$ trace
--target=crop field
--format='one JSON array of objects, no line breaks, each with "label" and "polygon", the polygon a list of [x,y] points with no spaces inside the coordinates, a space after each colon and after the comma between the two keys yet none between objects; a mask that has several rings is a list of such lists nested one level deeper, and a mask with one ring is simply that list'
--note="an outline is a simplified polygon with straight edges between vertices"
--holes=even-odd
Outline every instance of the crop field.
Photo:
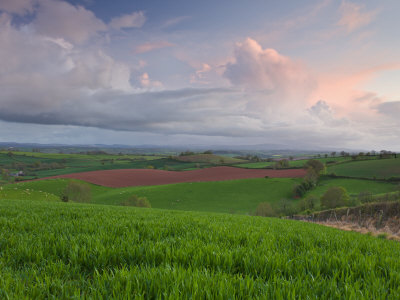
[{"label": "crop field", "polygon": [[0,200],[0,298],[6,299],[81,298],[112,298],[125,299],[134,298],[203,299],[252,298],[287,299],[302,298],[357,299],[398,299],[400,295],[400,244],[396,242],[296,221],[222,214],[194,213],[133,208],[23,200]]},{"label": "crop field", "polygon": [[357,161],[335,165],[328,168],[327,173],[334,173],[341,176],[361,177],[368,178],[381,178],[400,177],[400,158],[394,159],[381,159],[361,161]]},{"label": "crop field", "polygon": [[190,182],[217,181],[252,178],[262,178],[266,177],[281,178],[299,178],[305,175],[305,170],[299,169],[271,170],[252,170],[229,167],[215,167],[211,168],[201,169],[181,172],[161,170],[154,170],[150,169],[146,170],[140,169],[113,170],[78,173],[57,176],[54,178],[71,178],[86,181],[94,184],[111,187],[143,186]]}]

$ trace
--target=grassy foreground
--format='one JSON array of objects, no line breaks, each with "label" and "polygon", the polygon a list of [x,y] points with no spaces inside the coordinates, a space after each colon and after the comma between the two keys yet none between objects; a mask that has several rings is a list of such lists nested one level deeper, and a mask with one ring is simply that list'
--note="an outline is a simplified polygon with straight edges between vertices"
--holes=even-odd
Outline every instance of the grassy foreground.
[{"label": "grassy foreground", "polygon": [[22,200],[0,200],[0,299],[84,298],[107,299],[153,298],[166,299],[235,299],[259,298],[280,299],[308,298],[353,299],[398,299],[400,295],[400,244],[396,242],[296,221],[222,214],[193,213],[132,208]]}]

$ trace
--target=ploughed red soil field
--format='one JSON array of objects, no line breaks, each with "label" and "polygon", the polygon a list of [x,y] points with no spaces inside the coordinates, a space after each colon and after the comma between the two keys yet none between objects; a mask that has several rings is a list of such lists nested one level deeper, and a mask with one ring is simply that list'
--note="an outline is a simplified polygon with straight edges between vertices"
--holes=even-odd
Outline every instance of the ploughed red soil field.
[{"label": "ploughed red soil field", "polygon": [[42,179],[57,178],[71,178],[86,181],[95,184],[110,187],[120,187],[137,186],[156,185],[169,184],[187,182],[214,181],[232,180],[250,178],[262,178],[266,176],[273,177],[302,177],[306,174],[306,170],[300,169],[272,170],[262,169],[248,169],[229,167],[215,167],[188,171],[171,171],[147,169],[131,169],[109,170],[96,171],[77,173],[55,176]]}]

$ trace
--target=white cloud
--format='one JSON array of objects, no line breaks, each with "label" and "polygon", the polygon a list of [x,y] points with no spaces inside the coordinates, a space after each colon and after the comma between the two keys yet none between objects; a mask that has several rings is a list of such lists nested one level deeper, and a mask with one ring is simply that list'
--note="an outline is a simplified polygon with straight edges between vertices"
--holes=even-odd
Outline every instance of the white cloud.
[{"label": "white cloud", "polygon": [[62,38],[70,42],[80,44],[97,35],[101,31],[105,31],[107,27],[102,20],[98,19],[93,12],[79,5],[77,6],[72,5],[64,1],[40,0],[40,4],[37,9],[36,18],[33,23],[34,27],[40,34],[55,38]]},{"label": "white cloud", "polygon": [[28,13],[32,13],[34,9],[34,7],[37,2],[36,0],[1,0],[0,3],[0,11],[4,11],[12,14],[23,15],[27,14]]},{"label": "white cloud", "polygon": [[237,43],[234,54],[235,62],[226,64],[226,69],[224,75],[230,80],[233,85],[243,86],[250,89],[261,90],[268,90],[272,92],[281,92],[289,89],[294,90],[304,87],[308,90],[311,83],[311,79],[307,70],[301,63],[294,61],[288,57],[282,55],[272,48],[262,49],[258,42],[248,37],[244,43]]},{"label": "white cloud", "polygon": [[143,11],[137,11],[139,12],[134,12],[130,14],[128,14],[113,18],[110,23],[109,26],[113,29],[135,28],[139,28],[143,26],[146,20],[146,17]]}]

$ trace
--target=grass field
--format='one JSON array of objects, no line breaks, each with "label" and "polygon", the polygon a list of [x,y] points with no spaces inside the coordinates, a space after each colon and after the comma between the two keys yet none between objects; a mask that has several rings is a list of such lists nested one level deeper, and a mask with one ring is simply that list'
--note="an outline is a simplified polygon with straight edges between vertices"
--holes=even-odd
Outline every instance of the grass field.
[{"label": "grass field", "polygon": [[348,179],[343,179],[337,178],[333,179],[329,178],[321,178],[319,182],[317,187],[308,192],[306,196],[311,195],[315,195],[319,197],[323,195],[327,191],[329,187],[338,186],[343,187],[347,190],[349,194],[355,196],[362,192],[368,191],[374,194],[390,193],[396,190],[397,185],[393,183],[383,182],[378,182],[370,180]]},{"label": "grass field", "polygon": [[222,214],[195,213],[133,208],[23,200],[0,200],[0,299],[52,299],[56,298],[135,299],[243,299],[256,298],[283,299],[398,299],[400,295],[400,262],[398,258],[400,244],[396,242],[296,221]]},{"label": "grass field", "polygon": [[371,178],[375,177],[380,178],[400,177],[400,158],[395,159],[379,159],[373,160],[357,161],[346,163],[339,164],[329,167],[328,168],[327,173],[335,173],[336,175],[345,176],[358,177]]},{"label": "grass field", "polygon": [[[273,167],[276,162],[272,161],[273,162],[255,162],[245,163],[235,164],[234,166],[238,167],[247,168],[260,168]],[[326,158],[319,158],[317,159],[325,164],[335,163],[352,160],[350,159],[352,158],[344,157],[330,157]],[[300,159],[298,160],[289,160],[289,168],[294,168],[303,167],[304,165],[309,159]]]},{"label": "grass field", "polygon": [[[292,194],[292,188],[295,183],[299,182],[299,179],[281,178],[263,179],[250,179],[214,182],[200,182],[141,187],[113,188],[91,185],[92,195],[92,203],[103,204],[118,205],[131,195],[145,196],[154,208],[172,209],[192,211],[206,211],[247,214],[253,213],[260,202],[276,202],[283,198],[290,198]],[[29,190],[34,191],[39,191],[52,194],[59,197],[68,183],[68,179],[53,179],[49,180],[26,182],[4,186],[3,191]]]},{"label": "grass field", "polygon": [[[213,182],[201,182],[139,187],[113,188],[91,185],[92,195],[92,203],[114,205],[118,205],[132,195],[145,196],[154,208],[170,209],[192,211],[203,211],[245,214],[252,214],[260,202],[276,203],[282,199],[292,199],[295,203],[299,199],[293,199],[292,187],[302,179],[277,178],[262,179],[250,179]],[[320,180],[319,185],[304,196],[313,195],[320,196],[331,186],[343,186],[350,195],[356,195],[363,191],[369,191],[374,194],[380,194],[395,191],[396,185],[390,183],[351,179],[334,179],[326,178]],[[68,179],[54,179],[41,181],[25,182],[3,186],[3,193],[10,191],[16,195],[12,199],[18,199],[18,191],[38,191],[54,195],[58,198],[68,183]],[[37,194],[38,200],[40,199],[41,194]]]}]

